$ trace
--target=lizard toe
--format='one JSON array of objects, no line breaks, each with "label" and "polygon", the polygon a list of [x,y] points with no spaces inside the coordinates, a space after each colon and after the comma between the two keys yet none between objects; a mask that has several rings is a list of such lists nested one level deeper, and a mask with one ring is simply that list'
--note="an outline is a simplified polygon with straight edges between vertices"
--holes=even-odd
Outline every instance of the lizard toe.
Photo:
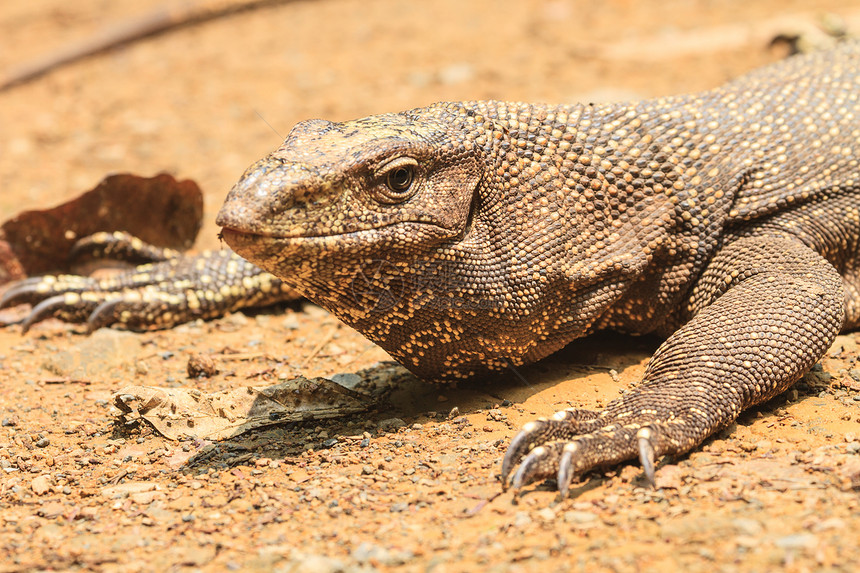
[{"label": "lizard toe", "polygon": [[83,298],[74,293],[54,295],[36,304],[22,323],[22,333],[26,333],[32,325],[48,318],[55,317],[71,322],[78,322],[91,313],[97,303]]},{"label": "lizard toe", "polygon": [[540,418],[524,425],[522,429],[512,440],[505,454],[502,465],[502,483],[506,484],[511,471],[535,446],[548,442],[568,438],[587,432],[598,423],[598,413],[593,411],[573,408],[556,412],[551,418]]},{"label": "lizard toe", "polygon": [[79,292],[91,287],[95,283],[91,278],[73,275],[47,275],[39,277],[33,277],[21,280],[10,287],[0,299],[0,308],[5,308],[23,304],[30,304],[35,305],[44,300],[68,292]]},{"label": "lizard toe", "polygon": [[177,316],[181,315],[190,318],[196,316],[206,316],[205,311],[201,311],[199,303],[204,296],[192,290],[184,291],[174,288],[168,289],[163,285],[158,285],[158,288],[152,287],[138,291],[127,291],[103,300],[87,319],[88,332],[113,325],[119,324],[130,330],[137,331],[153,330],[173,326],[177,321]]},{"label": "lizard toe", "polygon": [[193,310],[189,308],[202,298],[188,292],[150,289],[148,290],[118,293],[101,301],[87,319],[87,329],[90,333],[100,328],[118,324],[132,331],[148,331],[173,326],[177,321],[177,314],[191,318],[196,313],[200,316],[205,316],[199,309]]},{"label": "lizard toe", "polygon": [[69,254],[69,259],[74,261],[85,258],[102,259],[109,259],[137,264],[149,263],[170,260],[181,256],[179,252],[173,249],[156,246],[145,242],[129,233],[120,231],[112,232],[99,232],[80,239],[72,247]]},{"label": "lizard toe", "polygon": [[[655,463],[657,458],[672,451],[671,442],[663,424],[656,422],[647,425],[611,423],[591,432],[554,440],[544,441],[534,441],[534,428],[528,425],[514,438],[506,456],[503,467],[503,487],[507,485],[509,473],[514,472],[509,485],[515,490],[541,479],[555,478],[562,497],[566,497],[575,478],[595,469],[610,467],[629,460],[640,459],[647,482],[653,487],[655,482]],[[558,433],[571,434],[570,430]]]},{"label": "lizard toe", "polygon": [[553,477],[557,474],[559,459],[563,446],[562,442],[554,442],[549,444],[533,448],[523,459],[519,465],[511,480],[511,486],[515,491],[530,483]]}]

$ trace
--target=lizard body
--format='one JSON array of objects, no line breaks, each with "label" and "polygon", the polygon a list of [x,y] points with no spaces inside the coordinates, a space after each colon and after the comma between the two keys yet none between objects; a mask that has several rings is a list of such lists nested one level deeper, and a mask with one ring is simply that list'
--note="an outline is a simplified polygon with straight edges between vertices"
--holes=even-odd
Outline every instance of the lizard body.
[{"label": "lizard body", "polygon": [[490,101],[445,103],[343,123],[314,120],[297,125],[280,148],[248,169],[229,195],[218,217],[224,239],[235,251],[357,329],[422,378],[453,381],[539,360],[579,337],[603,329],[668,336],[653,357],[639,386],[600,412],[570,409],[526,425],[513,441],[502,465],[503,483],[515,485],[555,476],[563,493],[575,474],[639,456],[651,480],[655,457],[688,451],[746,409],[787,389],[820,358],[840,330],[860,323],[857,264],[860,235],[860,118],[860,45],[848,44],[833,51],[789,59],[704,93],[619,104],[554,106]]}]

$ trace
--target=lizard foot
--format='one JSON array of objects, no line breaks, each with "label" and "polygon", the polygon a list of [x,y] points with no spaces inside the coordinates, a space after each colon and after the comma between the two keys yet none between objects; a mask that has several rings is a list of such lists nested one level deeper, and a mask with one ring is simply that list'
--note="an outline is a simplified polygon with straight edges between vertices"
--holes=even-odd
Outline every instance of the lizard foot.
[{"label": "lizard foot", "polygon": [[[162,272],[148,273],[142,282],[139,270],[119,275],[119,279],[97,280],[93,278],[71,274],[32,277],[19,282],[7,290],[0,301],[0,309],[23,304],[33,305],[30,314],[21,321],[22,332],[26,333],[33,324],[51,317],[74,323],[87,322],[89,333],[100,327],[123,321],[123,316],[132,316],[135,310],[127,304],[120,308],[124,298],[141,298],[122,294],[123,290],[142,284],[147,280],[151,283],[168,280],[171,265],[162,265]],[[81,239],[72,246],[69,255],[69,260],[94,259],[107,259],[136,264],[152,263],[179,259],[181,255],[178,251],[153,246],[128,233],[118,232],[99,232]],[[137,281],[127,279],[136,276]],[[150,266],[141,268],[158,269]]]},{"label": "lizard foot", "polygon": [[7,290],[0,301],[0,308],[12,307],[21,304],[30,304],[34,307],[21,323],[23,332],[26,333],[33,324],[50,317],[57,317],[69,322],[84,322],[96,309],[99,302],[91,297],[81,296],[95,287],[98,283],[93,279],[75,275],[58,275],[56,276],[34,277],[22,280]]},{"label": "lizard foot", "polygon": [[511,486],[516,490],[532,482],[555,477],[562,497],[566,496],[573,477],[597,468],[610,466],[638,457],[643,467],[646,478],[653,487],[655,480],[655,461],[658,456],[676,450],[670,444],[664,422],[654,421],[646,424],[634,423],[624,424],[613,422],[601,413],[586,410],[571,409],[558,412],[549,419],[541,419],[528,423],[513,439],[504,457],[501,476],[504,490]]},{"label": "lizard foot", "polygon": [[56,318],[73,323],[86,323],[88,334],[99,328],[119,323],[133,330],[146,330],[160,327],[165,314],[169,322],[172,310],[187,310],[188,303],[187,294],[162,290],[150,285],[140,287],[136,290],[114,283],[112,279],[100,280],[74,275],[50,275],[26,279],[12,286],[0,300],[0,309],[23,304],[32,304],[32,311],[21,321],[22,333],[26,333],[33,325],[48,318]]},{"label": "lizard foot", "polygon": [[167,328],[198,318],[209,319],[244,308],[264,306],[278,302],[298,299],[298,295],[278,279],[256,267],[229,250],[207,251],[195,256],[180,256],[171,251],[150,246],[122,233],[103,233],[76,246],[75,251],[98,255],[110,255],[126,260],[170,256],[167,260],[141,265],[117,275],[101,279],[71,275],[44,276],[26,279],[10,287],[0,301],[0,308],[31,303],[33,311],[21,322],[24,333],[34,324],[51,316],[72,323],[86,322],[88,332],[114,324],[120,324],[131,330],[151,330]]}]

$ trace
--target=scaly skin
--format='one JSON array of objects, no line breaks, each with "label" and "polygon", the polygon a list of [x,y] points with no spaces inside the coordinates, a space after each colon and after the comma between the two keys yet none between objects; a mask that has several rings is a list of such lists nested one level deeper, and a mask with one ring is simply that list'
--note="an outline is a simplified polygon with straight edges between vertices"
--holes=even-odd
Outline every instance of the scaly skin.
[{"label": "scaly skin", "polygon": [[570,410],[527,424],[513,441],[503,462],[502,483],[517,486],[554,476],[564,494],[573,476],[639,456],[651,481],[656,457],[688,451],[736,418],[740,412],[785,390],[820,358],[841,328],[855,327],[860,319],[857,272],[860,202],[857,150],[860,145],[860,46],[851,43],[831,52],[790,59],[708,92],[625,104],[554,106],[490,101],[450,103],[342,123],[313,120],[297,125],[280,148],[251,167],[229,195],[218,217],[226,241],[235,251],[360,331],[420,377],[441,381],[460,379],[535,361],[596,330],[610,329],[639,334],[655,332],[668,337],[650,362],[641,384],[600,412]]}]

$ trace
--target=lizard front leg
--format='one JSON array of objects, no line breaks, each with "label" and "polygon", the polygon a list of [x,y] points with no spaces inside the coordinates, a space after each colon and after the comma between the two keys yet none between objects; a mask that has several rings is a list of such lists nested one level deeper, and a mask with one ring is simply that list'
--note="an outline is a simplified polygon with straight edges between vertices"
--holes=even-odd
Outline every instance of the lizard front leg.
[{"label": "lizard front leg", "polygon": [[613,465],[639,456],[649,482],[654,483],[654,462],[658,456],[688,452],[713,433],[734,421],[742,410],[777,395],[799,379],[829,348],[845,320],[841,277],[830,263],[800,241],[784,237],[746,236],[727,241],[712,260],[692,292],[688,308],[693,318],[664,342],[651,359],[641,384],[627,395],[610,403],[605,410],[594,412],[573,409],[559,412],[551,418],[531,422],[514,438],[503,461],[502,482],[507,487],[509,480],[515,489],[535,480],[556,477],[561,494],[565,495],[573,477],[597,467]]},{"label": "lizard front leg", "polygon": [[281,281],[228,250],[208,251],[192,256],[148,245],[125,233],[100,233],[82,240],[74,247],[73,252],[86,251],[98,258],[115,258],[128,261],[154,261],[103,279],[71,275],[32,277],[11,286],[0,300],[0,308],[27,303],[33,305],[32,312],[21,322],[24,333],[34,324],[51,316],[69,322],[86,322],[88,331],[117,323],[133,330],[150,330],[168,328],[198,318],[209,319],[247,307],[265,306],[279,302],[298,299],[299,295]]}]

